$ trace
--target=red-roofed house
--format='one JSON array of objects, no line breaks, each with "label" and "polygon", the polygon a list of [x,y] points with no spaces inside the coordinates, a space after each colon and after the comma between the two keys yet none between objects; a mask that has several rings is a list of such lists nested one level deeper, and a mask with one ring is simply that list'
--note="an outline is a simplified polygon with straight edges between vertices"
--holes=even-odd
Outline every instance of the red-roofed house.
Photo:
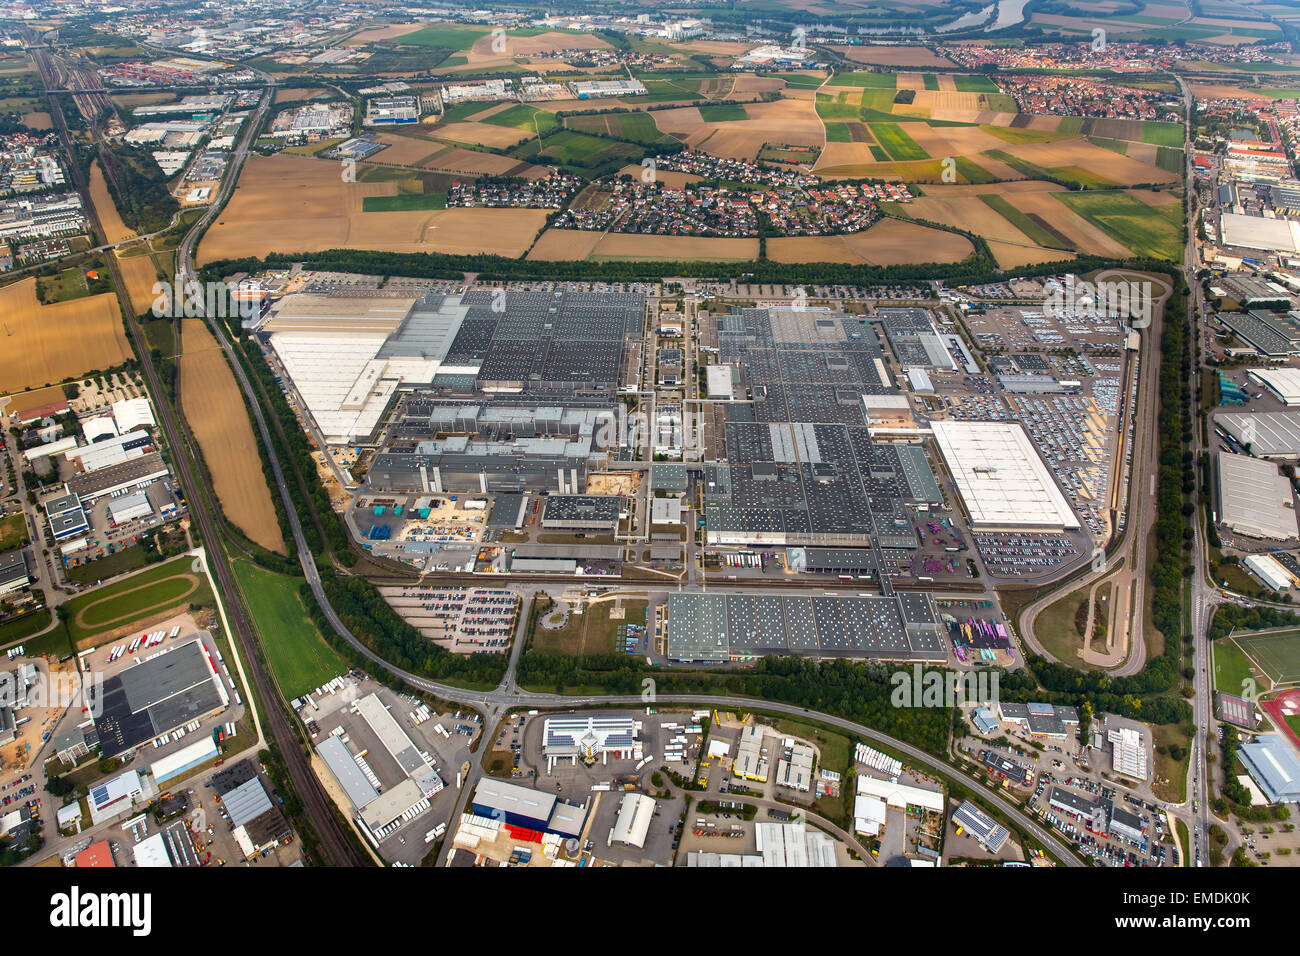
[{"label": "red-roofed house", "polygon": [[116,867],[108,842],[102,840],[92,844],[75,857],[75,867]]}]

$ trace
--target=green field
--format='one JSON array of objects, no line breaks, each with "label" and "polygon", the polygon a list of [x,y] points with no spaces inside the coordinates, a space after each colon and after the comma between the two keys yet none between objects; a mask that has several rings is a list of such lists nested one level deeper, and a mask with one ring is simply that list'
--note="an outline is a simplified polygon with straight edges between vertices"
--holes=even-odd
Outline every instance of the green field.
[{"label": "green field", "polygon": [[22,546],[28,541],[27,523],[24,513],[20,511],[0,519],[0,552],[9,551]]},{"label": "green field", "polygon": [[988,77],[981,75],[958,74],[953,78],[957,91],[995,94],[1001,92],[996,84]]},{"label": "green field", "polygon": [[1249,658],[1253,660],[1274,684],[1300,682],[1300,627],[1274,630],[1240,633],[1234,636],[1235,640]]},{"label": "green field", "polygon": [[1239,697],[1243,690],[1243,682],[1252,677],[1250,662],[1235,641],[1230,638],[1214,642],[1212,646],[1213,656],[1213,673],[1215,690]]},{"label": "green field", "polygon": [[852,142],[849,125],[843,122],[829,122],[824,124],[826,132],[826,140],[829,142]]},{"label": "green field", "polygon": [[451,123],[464,121],[477,114],[491,108],[491,104],[482,102],[467,102],[447,107],[441,115],[439,122],[444,123]]},{"label": "green field", "polygon": [[813,75],[783,73],[774,75],[786,82],[788,87],[796,89],[815,89],[821,86],[825,81],[824,77]]},{"label": "green field", "polygon": [[698,107],[701,116],[707,122],[731,122],[749,119],[749,115],[743,105],[737,104],[716,105],[710,104],[703,104]]},{"label": "green field", "polygon": [[1184,144],[1184,127],[1178,123],[1153,121],[1144,121],[1142,131],[1142,142],[1165,147],[1177,147],[1181,148]]},{"label": "green field", "polygon": [[526,131],[539,135],[558,126],[559,122],[554,114],[525,104],[520,104],[483,119],[483,123]]},{"label": "green field", "polygon": [[349,667],[324,640],[303,607],[298,592],[301,579],[279,575],[238,559],[232,565],[247,605],[261,636],[261,643],[281,691],[288,698],[300,696],[347,671]]},{"label": "green field", "polygon": [[639,111],[631,111],[624,113],[589,114],[566,116],[563,121],[564,126],[577,132],[598,136],[611,136],[649,146],[678,142],[675,138],[659,130],[651,114]]},{"label": "green field", "polygon": [[916,161],[930,158],[928,153],[922,148],[896,123],[875,123],[870,126],[872,134],[893,161]]},{"label": "green field", "polygon": [[199,604],[212,602],[212,594],[205,577],[198,577],[196,586],[191,566],[194,559],[187,555],[155,566],[105,587],[80,595],[65,603],[70,613],[69,628],[74,639],[78,641],[94,636],[99,631],[123,626],[152,613],[182,604]]},{"label": "green field", "polygon": [[382,45],[421,46],[446,48],[458,52],[467,52],[480,38],[490,35],[491,29],[478,26],[458,26],[446,24],[425,27],[392,40],[384,41]]},{"label": "green field", "polygon": [[446,208],[446,195],[441,193],[425,194],[412,193],[389,196],[371,196],[363,198],[363,212],[380,212],[433,210]]},{"label": "green field", "polygon": [[[621,158],[628,159],[639,158],[641,154],[635,146],[596,136],[564,130],[546,138],[535,155],[539,155],[565,165],[592,167]],[[532,159],[527,150],[512,153],[518,157]],[[535,142],[525,146],[537,146]]]},{"label": "green field", "polygon": [[878,162],[887,162],[890,158],[883,148],[877,144],[872,143],[870,147],[873,157]]},{"label": "green field", "polygon": [[1183,241],[1181,204],[1173,203],[1163,207],[1152,207],[1122,192],[1085,193],[1077,192],[1063,192],[1052,194],[1069,208],[1106,232],[1138,255],[1176,262],[1181,260]]},{"label": "green field", "polygon": [[990,194],[977,197],[1040,246],[1071,251],[1075,251],[1072,243],[1048,224],[1035,219],[1017,208],[1004,196]]},{"label": "green field", "polygon": [[923,81],[924,89],[928,91],[939,91],[939,85],[937,76],[933,74],[923,74]]},{"label": "green field", "polygon": [[897,90],[897,75],[892,73],[847,72],[834,75],[829,82],[834,86],[870,88],[892,90]]},{"label": "green field", "polygon": [[955,165],[961,181],[972,184],[983,184],[995,181],[995,177],[983,167],[965,157],[955,157]]},{"label": "green field", "polygon": [[[24,639],[48,626],[51,620],[51,613],[46,607],[6,622],[0,625],[0,647],[4,647],[12,643]],[[60,631],[60,639],[66,644],[66,636]],[[38,652],[28,648],[33,654]]]}]

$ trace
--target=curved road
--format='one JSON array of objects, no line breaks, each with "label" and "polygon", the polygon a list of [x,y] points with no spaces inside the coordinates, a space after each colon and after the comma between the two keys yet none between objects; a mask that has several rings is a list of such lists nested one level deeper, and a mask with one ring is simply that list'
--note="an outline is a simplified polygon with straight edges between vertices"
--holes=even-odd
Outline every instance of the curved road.
[{"label": "curved road", "polygon": [[[490,692],[476,692],[430,680],[395,667],[369,649],[342,622],[324,592],[316,562],[307,544],[256,392],[223,328],[214,318],[208,317],[209,326],[228,356],[252,412],[286,512],[303,572],[316,600],[335,633],[376,666],[412,686],[448,701],[484,710],[484,733],[489,733],[497,718],[507,709],[535,707],[640,706],[645,702],[638,696],[568,696],[532,693],[517,687],[514,677],[523,642],[518,636],[513,643],[509,665],[501,684]],[[657,696],[656,703],[700,704],[731,709],[758,709],[797,716],[812,717],[825,724],[880,743],[908,756],[915,764],[951,777],[961,777],[964,783],[978,789],[990,803],[1067,866],[1084,865],[1067,847],[1022,811],[974,777],[969,777],[950,765],[913,746],[868,727],[843,718],[777,702],[742,698],[687,695]],[[274,86],[270,84],[256,118],[251,119],[212,207],[187,234],[177,249],[178,275],[186,284],[197,277],[193,260],[194,247],[207,224],[216,216],[236,181],[251,138],[273,96]],[[481,760],[486,747],[480,745],[473,759],[469,777],[463,781],[462,802],[482,773]],[[521,618],[526,621],[530,602],[521,607]],[[278,707],[267,705],[272,714],[282,713]],[[450,845],[449,840],[443,846],[444,855]],[[321,789],[313,777],[314,789]]]}]

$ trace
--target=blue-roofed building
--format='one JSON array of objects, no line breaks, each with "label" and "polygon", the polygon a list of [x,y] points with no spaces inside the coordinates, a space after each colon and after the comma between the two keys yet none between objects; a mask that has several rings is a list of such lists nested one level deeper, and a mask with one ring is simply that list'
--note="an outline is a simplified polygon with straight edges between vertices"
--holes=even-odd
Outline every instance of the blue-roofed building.
[{"label": "blue-roofed building", "polygon": [[971,802],[965,800],[952,815],[952,825],[962,828],[974,838],[988,852],[995,854],[1001,850],[1009,838],[1009,832]]},{"label": "blue-roofed building", "polygon": [[989,708],[985,706],[980,706],[975,709],[971,716],[971,718],[980,734],[988,734],[998,729],[999,723]]},{"label": "blue-roofed building", "polygon": [[1253,779],[1271,803],[1300,801],[1300,759],[1280,734],[1266,734],[1241,747],[1237,753]]},{"label": "blue-roofed building", "polygon": [[542,831],[546,830],[557,800],[555,795],[495,778],[485,777],[479,782],[472,800],[472,810],[474,814],[515,826]]}]

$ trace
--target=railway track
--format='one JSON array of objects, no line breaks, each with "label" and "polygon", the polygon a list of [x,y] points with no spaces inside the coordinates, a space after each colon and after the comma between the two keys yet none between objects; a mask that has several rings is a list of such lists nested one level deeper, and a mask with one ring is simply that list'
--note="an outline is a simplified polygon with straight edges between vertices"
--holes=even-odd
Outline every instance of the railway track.
[{"label": "railway track", "polygon": [[[362,866],[370,864],[343,827],[331,801],[315,775],[280,702],[280,694],[262,662],[255,633],[238,598],[239,592],[220,545],[222,539],[208,505],[202,498],[182,442],[174,408],[162,398],[164,393],[115,259],[111,253],[105,257],[127,325],[160,416],[160,422],[170,447],[175,451],[173,463],[188,494],[190,510],[208,547],[209,565],[225,603],[228,617],[263,705],[263,720],[280,754],[292,786],[314,830],[327,863],[336,866]],[[58,97],[49,91],[50,68],[44,51],[31,50],[47,90],[52,119],[65,149],[71,157],[72,144]],[[96,234],[104,235],[81,168],[73,164],[74,184],[83,197],[87,216]],[[261,111],[244,134],[249,137],[261,118]]]}]

